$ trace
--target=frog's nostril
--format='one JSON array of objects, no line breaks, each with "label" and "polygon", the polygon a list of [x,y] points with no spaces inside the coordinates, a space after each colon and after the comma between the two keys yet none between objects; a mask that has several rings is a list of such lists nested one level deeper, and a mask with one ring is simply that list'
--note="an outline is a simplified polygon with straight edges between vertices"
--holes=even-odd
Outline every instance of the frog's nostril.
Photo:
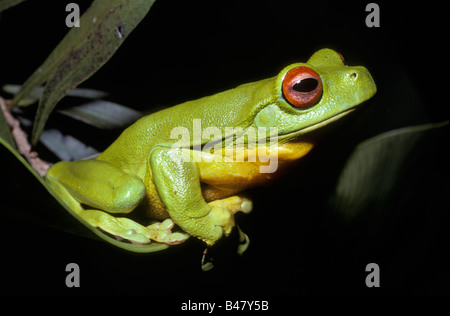
[{"label": "frog's nostril", "polygon": [[358,73],[354,72],[350,74],[350,76],[352,79],[356,79],[358,75],[356,74]]}]

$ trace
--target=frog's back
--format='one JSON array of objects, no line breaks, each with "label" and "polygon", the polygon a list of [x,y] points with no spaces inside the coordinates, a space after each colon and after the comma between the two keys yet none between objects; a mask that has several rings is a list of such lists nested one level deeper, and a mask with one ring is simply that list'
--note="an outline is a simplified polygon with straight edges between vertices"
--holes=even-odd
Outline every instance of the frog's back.
[{"label": "frog's back", "polygon": [[193,129],[193,119],[200,119],[202,129],[212,126],[222,129],[226,127],[249,126],[257,112],[272,101],[271,94],[274,78],[270,78],[255,83],[245,84],[230,90],[193,101],[189,101],[167,109],[151,114],[140,119],[124,131],[115,142],[100,155],[98,159],[110,162],[124,170],[135,173],[140,174],[147,161],[150,149],[157,144],[167,144],[174,143],[178,139],[171,139],[170,135],[173,128],[178,127],[183,127],[187,129],[192,141]]}]

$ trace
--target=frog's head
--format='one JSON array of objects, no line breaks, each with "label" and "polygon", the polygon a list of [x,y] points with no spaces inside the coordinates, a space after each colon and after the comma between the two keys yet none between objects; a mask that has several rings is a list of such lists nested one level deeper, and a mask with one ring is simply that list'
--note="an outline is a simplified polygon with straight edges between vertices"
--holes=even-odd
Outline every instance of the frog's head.
[{"label": "frog's head", "polygon": [[376,86],[370,74],[366,68],[359,66],[346,66],[342,55],[330,49],[323,49],[313,54],[307,63],[295,63],[282,70],[276,78],[273,94],[276,98],[275,102],[267,106],[257,114],[254,121],[257,126],[266,127],[277,126],[280,139],[288,139],[309,132],[339,118],[353,110],[358,105],[372,97],[376,92]]}]

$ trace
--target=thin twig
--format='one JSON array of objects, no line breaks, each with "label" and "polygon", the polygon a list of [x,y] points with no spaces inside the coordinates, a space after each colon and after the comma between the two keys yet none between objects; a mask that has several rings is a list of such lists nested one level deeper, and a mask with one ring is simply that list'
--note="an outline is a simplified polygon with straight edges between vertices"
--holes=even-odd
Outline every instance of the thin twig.
[{"label": "thin twig", "polygon": [[7,109],[7,101],[0,97],[0,105],[4,113],[7,122],[11,129],[12,135],[16,143],[19,153],[23,155],[34,169],[38,172],[41,177],[44,177],[46,173],[50,166],[48,162],[40,159],[37,152],[31,150],[32,148],[28,140],[26,133],[21,129],[19,121],[13,117],[11,113]]}]

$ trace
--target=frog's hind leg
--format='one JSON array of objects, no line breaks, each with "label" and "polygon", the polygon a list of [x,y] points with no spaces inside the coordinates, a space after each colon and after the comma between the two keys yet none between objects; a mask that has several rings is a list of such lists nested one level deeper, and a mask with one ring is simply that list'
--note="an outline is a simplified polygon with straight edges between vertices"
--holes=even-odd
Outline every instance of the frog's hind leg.
[{"label": "frog's hind leg", "polygon": [[94,159],[88,160],[69,162],[60,162],[52,166],[46,176],[46,180],[51,186],[55,183],[61,184],[77,202],[111,213],[129,213],[138,205],[143,198],[145,193],[145,187],[141,179],[135,175],[127,173],[115,166],[107,162]]},{"label": "frog's hind leg", "polygon": [[[50,186],[64,202],[82,218],[91,225],[119,238],[138,244],[149,244],[151,239],[173,244],[184,241],[188,237],[177,233],[170,233],[173,223],[167,222],[160,225],[143,226],[130,219],[123,217],[116,217],[105,212],[114,213],[129,213],[141,202],[145,194],[145,187],[141,179],[136,176],[128,174],[107,162],[96,160],[87,160],[72,162],[61,162],[54,165],[46,175],[46,179]],[[83,209],[82,204],[87,205],[96,209]]]}]

